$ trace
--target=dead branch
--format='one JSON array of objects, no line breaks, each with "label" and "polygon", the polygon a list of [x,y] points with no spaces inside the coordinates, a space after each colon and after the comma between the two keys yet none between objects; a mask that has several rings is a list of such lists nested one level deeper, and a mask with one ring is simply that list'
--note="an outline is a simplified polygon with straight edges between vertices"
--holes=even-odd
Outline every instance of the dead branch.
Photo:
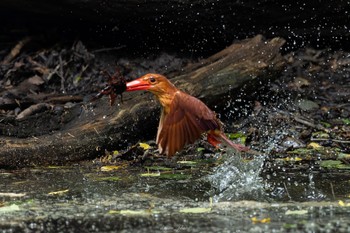
[{"label": "dead branch", "polygon": [[25,37],[25,38],[18,42],[15,47],[12,48],[10,52],[4,59],[2,62],[2,64],[7,64],[16,57],[17,57],[19,53],[20,53],[22,49],[31,39],[30,37]]}]

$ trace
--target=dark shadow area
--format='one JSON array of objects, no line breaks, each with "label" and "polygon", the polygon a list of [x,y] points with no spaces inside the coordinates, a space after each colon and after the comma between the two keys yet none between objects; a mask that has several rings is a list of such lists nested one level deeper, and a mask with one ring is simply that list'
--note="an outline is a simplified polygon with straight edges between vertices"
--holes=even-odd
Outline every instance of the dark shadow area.
[{"label": "dark shadow area", "polygon": [[18,0],[16,1],[4,1],[0,3],[1,36],[0,41],[3,49],[15,44],[19,40],[27,36],[37,37],[40,46],[46,43],[70,42],[79,39],[90,48],[109,48],[125,46],[124,50],[125,54],[132,55],[154,54],[161,51],[174,52],[191,55],[209,55],[221,50],[236,40],[247,38],[260,33],[268,38],[279,36],[287,40],[284,50],[289,51],[305,46],[310,46],[318,49],[322,48],[349,49],[349,31],[348,27],[349,17],[348,11],[349,3],[345,1],[330,2],[326,1],[254,1],[198,1],[194,3],[187,1],[95,1],[67,0],[56,3],[39,0],[35,1]]}]

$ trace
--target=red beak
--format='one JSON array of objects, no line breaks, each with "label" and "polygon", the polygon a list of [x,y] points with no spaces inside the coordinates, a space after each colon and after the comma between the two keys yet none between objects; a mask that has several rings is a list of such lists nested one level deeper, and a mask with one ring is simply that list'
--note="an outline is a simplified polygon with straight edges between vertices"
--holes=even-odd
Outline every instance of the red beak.
[{"label": "red beak", "polygon": [[151,86],[148,82],[143,80],[142,78],[138,78],[138,79],[131,81],[127,83],[126,84],[127,88],[126,91],[130,91],[145,90],[149,89]]}]

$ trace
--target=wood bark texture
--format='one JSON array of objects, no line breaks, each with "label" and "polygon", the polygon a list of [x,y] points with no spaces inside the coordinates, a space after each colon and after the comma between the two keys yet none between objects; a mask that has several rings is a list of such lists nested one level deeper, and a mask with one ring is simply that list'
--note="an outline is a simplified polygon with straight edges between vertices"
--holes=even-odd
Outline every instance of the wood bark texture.
[{"label": "wood bark texture", "polygon": [[[24,138],[0,136],[0,167],[18,167],[44,165],[61,164],[93,158],[103,155],[105,149],[109,150],[116,149],[135,143],[139,140],[143,140],[155,138],[159,112],[159,105],[152,95],[145,92],[135,92],[131,93],[124,93],[124,102],[118,106],[108,107],[108,101],[105,97],[97,102],[93,109],[88,106],[77,106],[71,110],[75,118],[64,126],[62,130],[50,134],[34,137]],[[253,88],[268,79],[276,78],[283,69],[285,62],[280,52],[281,47],[285,41],[280,38],[265,40],[262,36],[258,36],[235,43],[218,53],[206,59],[185,68],[181,75],[170,77],[177,87],[201,99],[206,103],[213,103],[232,90],[238,90],[243,85],[248,85]],[[25,119],[29,124],[33,124],[33,119]]]}]

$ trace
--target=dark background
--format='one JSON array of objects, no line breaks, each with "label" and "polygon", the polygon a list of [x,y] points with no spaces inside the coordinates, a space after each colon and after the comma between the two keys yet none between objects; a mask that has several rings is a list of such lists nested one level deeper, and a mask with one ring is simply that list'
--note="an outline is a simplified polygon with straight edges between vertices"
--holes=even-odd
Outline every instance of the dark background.
[{"label": "dark background", "polygon": [[306,1],[262,0],[258,1],[252,0],[241,1],[223,0],[207,0],[193,1],[175,0],[171,1],[153,0],[117,0],[111,1],[93,0],[67,0],[57,1],[35,0],[1,0],[0,5],[0,49],[6,49],[16,44],[19,40],[28,35],[36,38],[39,46],[60,42],[69,42],[79,39],[90,48],[96,48],[125,46],[123,51],[131,55],[138,55],[162,51],[175,52],[196,55],[208,55],[220,50],[236,40],[261,34],[268,38],[280,36],[288,40],[283,50],[288,51],[304,46],[309,46],[317,48],[349,49],[350,26],[349,21],[350,5],[349,1],[334,1],[312,0]]}]

